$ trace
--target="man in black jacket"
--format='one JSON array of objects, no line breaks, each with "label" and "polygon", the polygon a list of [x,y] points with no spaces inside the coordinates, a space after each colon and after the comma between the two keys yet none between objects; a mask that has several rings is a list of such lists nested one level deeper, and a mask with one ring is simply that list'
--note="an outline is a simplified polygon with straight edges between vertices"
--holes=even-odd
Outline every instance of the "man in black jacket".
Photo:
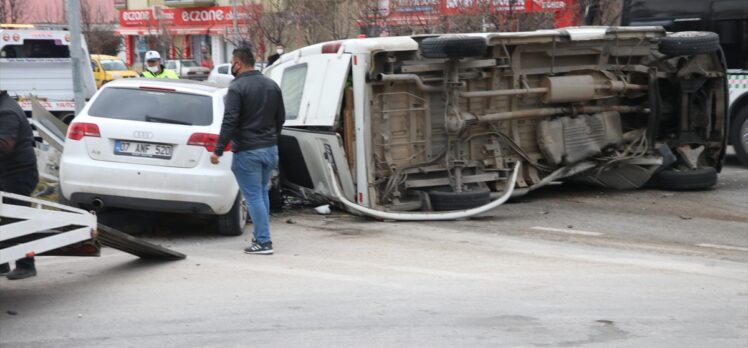
[{"label": "man in black jacket", "polygon": [[270,209],[268,192],[272,171],[277,166],[278,160],[277,141],[285,121],[285,112],[281,90],[275,82],[254,69],[255,57],[249,48],[238,48],[233,51],[231,71],[235,78],[231,83],[226,96],[224,117],[219,137],[211,162],[216,165],[230,141],[233,153],[232,170],[243,194],[249,205],[249,210],[254,226],[254,236],[252,244],[244,250],[247,254],[273,254],[269,228],[269,213]]},{"label": "man in black jacket", "polygon": [[284,47],[282,44],[278,44],[277,46],[276,44],[276,53],[273,54],[269,56],[268,55],[267,64],[268,67],[272,65],[276,61],[280,58],[280,56],[284,54]]},{"label": "man in black jacket", "polygon": [[[6,91],[0,90],[0,191],[28,196],[32,193],[38,182],[38,174],[36,158],[33,148],[34,139],[30,125],[23,111],[18,103],[10,97]],[[33,257],[28,257],[16,261],[16,268],[6,276],[11,280],[27,278],[37,275]],[[24,202],[8,199],[3,203],[24,205]],[[0,268],[0,272],[6,272],[9,268],[8,264],[2,264]]]}]

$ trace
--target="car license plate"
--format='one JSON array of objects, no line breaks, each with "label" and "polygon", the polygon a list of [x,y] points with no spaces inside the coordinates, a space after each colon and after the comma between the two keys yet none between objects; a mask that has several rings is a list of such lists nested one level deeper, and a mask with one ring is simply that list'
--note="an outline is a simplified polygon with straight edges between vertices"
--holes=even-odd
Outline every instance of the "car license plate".
[{"label": "car license plate", "polygon": [[115,147],[114,151],[115,155],[119,155],[141,157],[163,159],[171,159],[173,151],[173,145],[151,143],[133,142],[129,141],[117,140],[115,143]]}]

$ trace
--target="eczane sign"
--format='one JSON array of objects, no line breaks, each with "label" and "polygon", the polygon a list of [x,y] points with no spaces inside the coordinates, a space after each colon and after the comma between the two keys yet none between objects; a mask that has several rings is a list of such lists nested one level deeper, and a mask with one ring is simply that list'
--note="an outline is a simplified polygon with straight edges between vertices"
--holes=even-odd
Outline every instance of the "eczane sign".
[{"label": "eczane sign", "polygon": [[[150,9],[144,10],[130,10],[120,11],[120,25],[123,27],[141,27],[165,25],[182,26],[199,26],[232,25],[234,17],[232,8],[228,6],[222,7],[186,8],[163,8],[159,10]],[[249,16],[243,12],[241,7],[237,19],[241,23],[245,23]]]}]

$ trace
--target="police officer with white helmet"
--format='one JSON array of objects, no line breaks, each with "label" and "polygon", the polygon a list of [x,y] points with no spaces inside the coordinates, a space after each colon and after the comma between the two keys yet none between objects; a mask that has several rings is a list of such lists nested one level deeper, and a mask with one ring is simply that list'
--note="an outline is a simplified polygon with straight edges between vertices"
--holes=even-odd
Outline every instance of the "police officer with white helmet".
[{"label": "police officer with white helmet", "polygon": [[163,64],[161,63],[161,59],[160,54],[156,51],[149,51],[145,53],[146,69],[140,74],[146,78],[158,78],[179,79],[178,75],[173,71],[164,68]]}]

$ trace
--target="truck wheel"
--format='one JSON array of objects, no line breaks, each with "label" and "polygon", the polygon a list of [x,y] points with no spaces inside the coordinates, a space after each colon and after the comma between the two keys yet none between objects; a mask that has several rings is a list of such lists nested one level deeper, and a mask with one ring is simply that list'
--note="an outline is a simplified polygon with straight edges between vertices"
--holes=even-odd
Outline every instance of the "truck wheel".
[{"label": "truck wheel", "polygon": [[474,188],[468,191],[458,192],[451,191],[451,187],[447,190],[441,189],[434,189],[429,192],[429,198],[434,211],[442,211],[461,210],[473,208],[486,204],[490,202],[490,190],[483,188]]},{"label": "truck wheel", "polygon": [[239,193],[230,211],[223,215],[218,216],[217,222],[218,224],[218,230],[219,234],[230,236],[237,236],[242,235],[249,213],[247,203],[242,194]]},{"label": "truck wheel", "polygon": [[710,53],[716,51],[720,48],[719,37],[716,33],[697,31],[688,31],[675,33],[660,39],[658,50],[665,55],[672,56],[691,55],[705,53]]},{"label": "truck wheel", "polygon": [[748,166],[748,107],[743,107],[739,112],[731,125],[730,134],[730,142],[734,148],[737,156],[739,160],[744,166]]},{"label": "truck wheel", "polygon": [[717,170],[713,167],[706,167],[702,168],[684,170],[672,169],[663,170],[657,174],[657,185],[660,189],[677,191],[688,190],[702,190],[714,186],[717,182]]},{"label": "truck wheel", "polygon": [[421,54],[427,58],[454,58],[477,57],[484,56],[487,48],[486,40],[481,37],[474,37],[462,35],[447,35],[443,36],[424,39],[420,44]]}]

